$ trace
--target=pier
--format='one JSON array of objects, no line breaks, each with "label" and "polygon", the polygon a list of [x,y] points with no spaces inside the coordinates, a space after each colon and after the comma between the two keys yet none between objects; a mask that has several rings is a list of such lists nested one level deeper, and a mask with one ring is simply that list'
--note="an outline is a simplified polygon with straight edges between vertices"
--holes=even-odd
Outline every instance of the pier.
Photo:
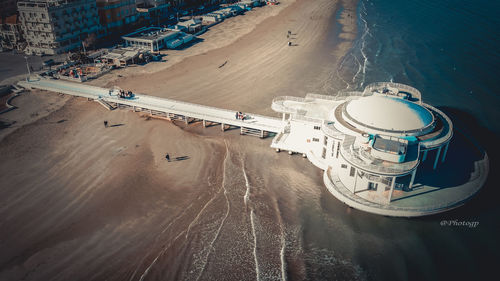
[{"label": "pier", "polygon": [[236,110],[230,110],[196,104],[134,93],[133,97],[127,98],[123,98],[115,94],[113,89],[109,89],[57,80],[31,77],[28,81],[20,81],[18,85],[28,89],[39,89],[80,97],[88,98],[97,102],[109,110],[117,109],[127,109],[137,112],[145,112],[156,118],[161,118],[169,120],[180,120],[188,124],[192,122],[202,122],[203,127],[215,124],[220,125],[222,132],[231,127],[240,129],[240,134],[255,136],[262,138],[281,132],[286,123],[282,119],[254,114],[246,113],[247,118],[243,120],[236,118]]}]

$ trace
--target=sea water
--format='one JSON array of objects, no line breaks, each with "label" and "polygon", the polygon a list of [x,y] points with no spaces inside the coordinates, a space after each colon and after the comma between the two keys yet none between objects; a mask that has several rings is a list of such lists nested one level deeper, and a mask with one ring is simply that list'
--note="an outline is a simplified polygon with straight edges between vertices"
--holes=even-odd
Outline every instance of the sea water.
[{"label": "sea water", "polygon": [[304,248],[309,278],[317,280],[347,280],[356,278],[374,280],[476,280],[497,279],[496,262],[500,260],[499,225],[498,184],[496,180],[500,125],[499,119],[500,91],[497,83],[500,64],[499,1],[472,0],[414,1],[360,0],[357,10],[358,33],[352,48],[339,63],[335,84],[339,89],[360,90],[370,82],[391,81],[410,85],[422,91],[423,101],[439,108],[450,115],[454,123],[456,137],[463,134],[473,139],[472,143],[485,149],[490,157],[490,177],[478,195],[459,209],[428,217],[408,219],[383,217],[350,209],[325,192],[321,197],[320,207],[305,204],[302,211]]},{"label": "sea water", "polygon": [[479,123],[497,134],[500,133],[499,115],[500,95],[498,80],[500,61],[500,18],[497,14],[500,9],[500,1],[478,0],[480,1],[464,0],[454,1],[450,0],[436,1],[430,0],[414,1],[362,0],[358,4],[358,37],[350,53],[345,57],[340,74],[346,88],[360,88],[372,82],[391,81],[409,84],[422,92],[424,102],[437,106],[453,107],[469,113],[479,120]]}]

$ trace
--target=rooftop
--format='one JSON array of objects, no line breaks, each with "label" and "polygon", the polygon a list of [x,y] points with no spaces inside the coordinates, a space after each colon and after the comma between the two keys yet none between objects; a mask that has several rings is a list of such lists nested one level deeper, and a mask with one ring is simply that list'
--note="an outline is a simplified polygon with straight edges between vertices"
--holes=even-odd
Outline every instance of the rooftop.
[{"label": "rooftop", "polygon": [[429,110],[422,106],[402,98],[394,97],[383,95],[371,95],[373,96],[363,97],[349,102],[346,106],[346,110],[351,120],[359,124],[384,130],[397,131],[408,131],[421,129],[430,125],[433,121],[433,116]]},{"label": "rooftop", "polygon": [[148,40],[155,40],[163,38],[171,35],[180,31],[176,30],[164,28],[154,27],[145,27],[147,28],[142,28],[135,31],[129,34],[124,35],[123,38],[132,38]]},{"label": "rooftop", "polygon": [[7,17],[3,19],[2,18],[2,23],[5,24],[15,24],[19,23],[17,21],[17,15],[12,15],[8,17]]}]

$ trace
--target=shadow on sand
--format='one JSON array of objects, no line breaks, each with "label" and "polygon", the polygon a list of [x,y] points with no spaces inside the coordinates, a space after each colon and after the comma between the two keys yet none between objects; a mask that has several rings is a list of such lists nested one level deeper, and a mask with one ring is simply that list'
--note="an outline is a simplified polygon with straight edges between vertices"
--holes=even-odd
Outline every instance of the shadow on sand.
[{"label": "shadow on sand", "polygon": [[110,127],[118,127],[126,125],[122,123],[118,124],[114,124],[109,126]]}]

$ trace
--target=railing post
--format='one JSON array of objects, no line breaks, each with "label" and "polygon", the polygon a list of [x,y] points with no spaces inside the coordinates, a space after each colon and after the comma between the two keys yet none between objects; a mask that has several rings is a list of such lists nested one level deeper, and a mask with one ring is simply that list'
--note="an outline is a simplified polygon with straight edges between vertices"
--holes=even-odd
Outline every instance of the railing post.
[{"label": "railing post", "polygon": [[206,120],[202,120],[203,129],[204,128],[206,128]]},{"label": "railing post", "polygon": [[223,123],[221,123],[221,129],[224,133],[225,129],[225,124]]}]

